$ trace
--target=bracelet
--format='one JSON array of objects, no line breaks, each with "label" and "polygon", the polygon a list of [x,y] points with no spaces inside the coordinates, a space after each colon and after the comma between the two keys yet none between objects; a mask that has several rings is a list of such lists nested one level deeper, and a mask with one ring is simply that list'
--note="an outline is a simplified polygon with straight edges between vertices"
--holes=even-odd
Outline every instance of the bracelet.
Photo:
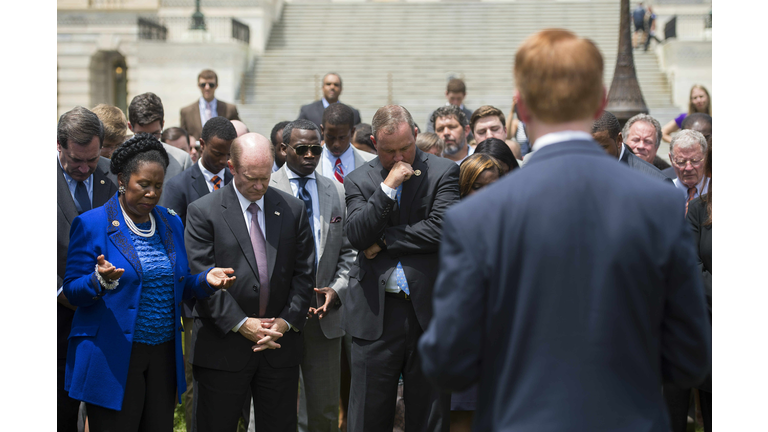
[{"label": "bracelet", "polygon": [[96,278],[102,286],[103,287],[108,290],[112,290],[116,288],[119,284],[119,278],[111,282],[107,282],[101,275],[98,270],[98,264],[96,264],[95,269]]}]

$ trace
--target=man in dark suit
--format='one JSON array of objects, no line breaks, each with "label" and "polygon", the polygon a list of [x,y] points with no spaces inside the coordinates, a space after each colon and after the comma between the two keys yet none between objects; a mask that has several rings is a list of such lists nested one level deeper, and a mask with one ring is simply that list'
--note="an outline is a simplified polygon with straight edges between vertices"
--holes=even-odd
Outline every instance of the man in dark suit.
[{"label": "man in dark suit", "polygon": [[200,72],[197,79],[201,94],[199,100],[185,107],[180,110],[180,127],[184,129],[191,135],[197,137],[201,136],[203,127],[208,120],[214,117],[222,116],[230,120],[240,120],[236,105],[219,100],[215,96],[215,92],[218,85],[218,79],[216,73],[211,70],[207,69]]},{"label": "man in dark suit", "polygon": [[57,299],[57,422],[59,431],[77,431],[77,416],[80,402],[71,398],[64,389],[65,372],[68,340],[75,308],[71,305],[62,291],[63,279],[65,274],[71,224],[78,215],[95,207],[101,206],[115,194],[117,187],[108,177],[110,160],[99,156],[105,134],[103,126],[97,115],[79,105],[61,116],[57,129]]},{"label": "man in dark suit", "polygon": [[289,194],[268,187],[273,161],[270,142],[262,135],[251,133],[237,138],[232,145],[229,166],[234,178],[231,184],[190,204],[188,208],[185,242],[192,271],[225,264],[235,269],[236,282],[232,287],[196,303],[193,315],[195,319],[190,362],[194,370],[197,431],[234,431],[249,388],[253,392],[255,417],[259,430],[295,432],[298,377],[302,351],[301,331],[304,326],[314,285],[314,242],[304,203]]},{"label": "man in dark suit", "polygon": [[667,182],[672,186],[672,181],[657,168],[653,165],[639,158],[632,151],[623,141],[620,124],[617,118],[611,113],[607,111],[603,111],[602,115],[594,122],[591,130],[592,138],[611,156],[617,159],[634,170],[646,173],[651,176]]},{"label": "man in dark suit", "polygon": [[323,150],[316,168],[319,174],[343,184],[344,176],[373,159],[375,155],[357,150],[351,143],[355,130],[353,109],[343,104],[338,103],[328,107],[323,113],[322,123],[318,124],[323,138]]},{"label": "man in dark suit", "polygon": [[346,294],[349,269],[357,253],[349,243],[343,229],[346,219],[346,210],[344,190],[342,184],[318,174],[315,169],[321,156],[316,154],[321,150],[319,128],[309,120],[296,120],[285,126],[280,151],[287,163],[271,176],[270,186],[295,196],[304,202],[313,230],[317,260],[315,292],[311,299],[310,312],[303,331],[304,351],[301,366],[301,395],[299,415],[299,431],[329,432],[338,430],[339,414],[341,342],[344,332],[340,325],[341,315],[340,306]]},{"label": "man in dark suit", "polygon": [[[323,83],[322,88],[323,96],[321,99],[301,107],[299,115],[297,119],[306,119],[311,121],[317,125],[321,125],[323,116],[323,112],[330,104],[337,103],[342,90],[342,81],[340,76],[336,73],[328,73],[323,78]],[[354,113],[354,125],[361,123],[361,117],[358,110],[351,107]]]},{"label": "man in dark suit", "polygon": [[432,316],[432,289],[437,271],[437,256],[442,230],[442,217],[447,208],[459,200],[458,166],[453,162],[418,150],[415,145],[416,127],[410,114],[404,107],[391,105],[380,108],[372,119],[372,138],[379,156],[348,175],[344,181],[348,214],[346,231],[351,244],[360,251],[349,272],[350,284],[343,306],[342,327],[353,336],[351,351],[351,385],[348,430],[352,432],[392,431],[398,382],[402,373],[406,400],[405,431],[448,431],[450,399],[427,381],[422,372],[416,342],[426,328]]},{"label": "man in dark suit", "polygon": [[605,105],[602,56],[594,44],[567,31],[552,28],[530,36],[520,47],[515,58],[516,105],[521,119],[528,125],[534,151],[526,167],[489,186],[449,210],[443,222],[443,240],[440,252],[440,273],[435,284],[434,318],[418,345],[425,374],[446,390],[460,391],[479,381],[473,430],[590,431],[669,431],[668,419],[660,389],[663,380],[690,385],[702,381],[710,370],[711,348],[707,311],[691,235],[684,219],[679,192],[606,156],[588,134]]}]

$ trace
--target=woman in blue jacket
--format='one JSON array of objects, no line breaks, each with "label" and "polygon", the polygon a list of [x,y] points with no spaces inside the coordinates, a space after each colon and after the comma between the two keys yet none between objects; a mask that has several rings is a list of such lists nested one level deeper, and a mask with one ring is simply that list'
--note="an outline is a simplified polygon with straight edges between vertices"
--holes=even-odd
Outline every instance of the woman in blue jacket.
[{"label": "woman in blue jacket", "polygon": [[69,340],[65,387],[73,399],[86,401],[91,431],[172,431],[175,396],[179,398],[186,388],[181,345],[180,302],[191,297],[206,298],[217,289],[226,289],[234,283],[233,269],[213,268],[197,275],[190,275],[183,239],[184,227],[174,211],[156,205],[160,198],[168,156],[161,143],[150,134],[139,133],[121,145],[112,156],[111,169],[118,179],[118,193],[103,206],[80,215],[72,224],[63,290],[70,302],[78,308],[75,313]]}]

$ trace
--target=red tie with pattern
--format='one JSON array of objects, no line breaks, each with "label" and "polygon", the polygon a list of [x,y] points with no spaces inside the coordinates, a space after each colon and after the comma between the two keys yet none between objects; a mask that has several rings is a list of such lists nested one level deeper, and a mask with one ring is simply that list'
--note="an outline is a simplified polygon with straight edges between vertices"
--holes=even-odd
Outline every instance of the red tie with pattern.
[{"label": "red tie with pattern", "polygon": [[338,157],[334,165],[334,175],[337,181],[338,181],[343,184],[344,178],[344,173],[341,165],[341,161]]},{"label": "red tie with pattern", "polygon": [[686,216],[687,214],[688,206],[690,201],[694,198],[697,190],[696,187],[692,187],[688,188],[688,198],[686,204],[685,211]]},{"label": "red tie with pattern", "polygon": [[221,185],[221,178],[218,176],[213,176],[211,180],[212,181],[214,190],[216,190],[220,189]]}]

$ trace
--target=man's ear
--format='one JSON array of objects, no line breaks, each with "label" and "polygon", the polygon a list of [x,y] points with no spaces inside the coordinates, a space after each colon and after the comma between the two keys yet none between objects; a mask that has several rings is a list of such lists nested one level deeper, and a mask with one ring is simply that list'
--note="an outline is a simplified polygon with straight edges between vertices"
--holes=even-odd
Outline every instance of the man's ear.
[{"label": "man's ear", "polygon": [[232,159],[228,159],[227,164],[232,175],[235,175],[236,173],[235,167],[234,167]]},{"label": "man's ear", "polygon": [[129,130],[131,130],[133,132],[132,124],[129,122],[127,123]]},{"label": "man's ear", "polygon": [[370,135],[371,140],[373,144],[375,150],[376,149],[378,151],[377,147],[377,143],[375,138],[374,135]]},{"label": "man's ear", "polygon": [[201,137],[199,140],[200,147],[200,151],[201,153],[203,152],[205,147],[205,143],[203,139]]},{"label": "man's ear", "polygon": [[617,143],[619,143],[619,146],[622,146],[623,144],[623,136],[621,132],[620,131],[616,139]]},{"label": "man's ear", "polygon": [[525,102],[521,97],[519,90],[516,90],[514,95],[515,105],[517,109],[518,114],[518,118],[527,124],[530,122],[531,118],[530,112],[528,111],[527,106]]}]

